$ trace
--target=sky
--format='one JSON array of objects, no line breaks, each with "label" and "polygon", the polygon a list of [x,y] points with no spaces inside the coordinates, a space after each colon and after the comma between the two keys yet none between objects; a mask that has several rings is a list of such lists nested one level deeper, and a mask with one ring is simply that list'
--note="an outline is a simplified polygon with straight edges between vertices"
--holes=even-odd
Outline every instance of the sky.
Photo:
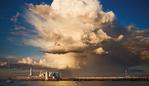
[{"label": "sky", "polygon": [[[91,75],[96,76],[104,74],[111,75],[115,74],[118,75],[123,75],[126,69],[130,70],[133,69],[143,70],[145,72],[149,71],[149,43],[148,45],[149,40],[148,36],[149,32],[149,28],[148,15],[149,15],[148,8],[149,0],[113,0],[73,0],[13,0],[13,3],[9,0],[3,0],[0,4],[0,68],[3,67],[8,68],[8,66],[26,68],[30,66],[42,68],[43,67],[61,70],[68,70],[76,75],[76,70],[80,72],[82,76],[86,76]],[[86,71],[86,73],[83,72]]]},{"label": "sky", "polygon": [[[11,20],[12,17],[16,15],[17,12],[24,12],[25,4],[28,3],[38,4],[45,3],[49,4],[53,1],[47,0],[9,0],[1,0],[0,7],[0,57],[9,57],[13,56],[22,57],[26,57],[31,56],[40,57],[42,53],[40,53],[38,49],[33,47],[26,46],[20,43],[21,37],[13,37],[12,39],[12,35],[11,32],[13,32],[14,28],[14,24]],[[149,26],[148,18],[149,20],[149,1],[147,0],[109,0],[101,0],[101,3],[105,11],[113,11],[116,16],[118,20],[122,25],[127,26],[130,24],[131,24],[143,29],[147,29],[149,28],[148,24]]]}]

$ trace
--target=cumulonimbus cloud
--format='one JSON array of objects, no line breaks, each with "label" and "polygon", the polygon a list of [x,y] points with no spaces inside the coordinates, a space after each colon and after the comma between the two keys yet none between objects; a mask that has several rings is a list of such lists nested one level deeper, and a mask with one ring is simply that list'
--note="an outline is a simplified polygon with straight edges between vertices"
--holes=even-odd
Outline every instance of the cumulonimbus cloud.
[{"label": "cumulonimbus cloud", "polygon": [[[32,64],[32,63],[59,69],[72,68],[81,68],[79,67],[86,64],[90,64],[90,62],[86,59],[90,60],[93,56],[94,59],[95,60],[99,60],[99,58],[94,58],[95,57],[100,57],[100,55],[107,54],[113,51],[108,51],[107,47],[103,47],[103,43],[106,41],[113,40],[113,39],[119,43],[123,41],[122,46],[123,44],[127,44],[126,40],[127,40],[126,36],[130,36],[131,33],[130,33],[126,31],[129,35],[123,34],[120,33],[122,32],[117,32],[118,33],[120,34],[117,38],[113,37],[110,33],[115,34],[116,32],[115,32],[111,32],[115,30],[112,29],[122,28],[116,23],[116,18],[113,12],[112,11],[106,12],[103,11],[99,1],[97,0],[54,0],[51,5],[45,4],[36,5],[28,4],[28,8],[26,11],[25,17],[27,22],[34,27],[35,32],[38,32],[32,37],[28,38],[24,40],[24,43],[29,46],[36,47],[40,49],[45,53],[42,59],[39,60],[34,62],[32,59],[28,58],[17,61],[20,63],[27,63]],[[125,39],[125,43],[123,42]],[[84,58],[85,57],[85,61]]]}]

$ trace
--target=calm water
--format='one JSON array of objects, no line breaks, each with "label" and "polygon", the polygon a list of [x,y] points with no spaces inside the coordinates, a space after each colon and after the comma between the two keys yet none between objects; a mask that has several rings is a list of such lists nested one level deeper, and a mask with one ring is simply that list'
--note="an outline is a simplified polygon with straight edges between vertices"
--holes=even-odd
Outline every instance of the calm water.
[{"label": "calm water", "polygon": [[115,82],[117,81],[113,82],[112,81],[110,82],[99,82],[101,81],[95,82],[97,81],[89,82],[76,82],[62,81],[52,81],[54,82],[50,81],[13,81],[13,83],[5,83],[7,82],[3,80],[3,82],[1,79],[0,84],[0,86],[149,86],[149,81],[146,81],[142,82],[144,81],[139,82],[141,81],[135,82],[137,81],[123,82],[119,81]]}]

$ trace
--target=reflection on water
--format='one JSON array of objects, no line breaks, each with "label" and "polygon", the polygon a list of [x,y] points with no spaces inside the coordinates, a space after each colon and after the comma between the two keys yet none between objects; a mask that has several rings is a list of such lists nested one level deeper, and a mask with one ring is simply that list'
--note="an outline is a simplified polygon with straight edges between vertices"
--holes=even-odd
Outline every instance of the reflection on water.
[{"label": "reflection on water", "polygon": [[4,81],[0,81],[0,86],[149,86],[149,82],[147,81],[140,81],[142,82],[138,81],[128,81],[130,82],[126,81],[128,82],[124,81],[123,82],[121,81],[114,81],[116,82],[112,81],[104,82],[99,81],[85,82],[79,82],[71,81],[73,82],[69,81],[15,81],[12,83],[6,83],[6,81],[2,80]]},{"label": "reflection on water", "polygon": [[[74,82],[70,82],[62,81],[53,82],[49,81],[44,81],[46,82],[39,82],[37,83],[41,86],[67,86],[65,85],[70,86],[80,86],[80,85]],[[35,86],[37,86],[36,83]]]},{"label": "reflection on water", "polygon": [[56,81],[58,82],[54,81],[53,82],[51,81],[38,81],[40,82],[34,81],[30,82],[29,80],[28,82],[24,81],[26,82],[21,82],[18,84],[25,86],[92,86],[90,85],[95,86],[105,86],[101,84],[103,83],[101,82],[79,82],[71,81],[73,82],[67,81]]}]

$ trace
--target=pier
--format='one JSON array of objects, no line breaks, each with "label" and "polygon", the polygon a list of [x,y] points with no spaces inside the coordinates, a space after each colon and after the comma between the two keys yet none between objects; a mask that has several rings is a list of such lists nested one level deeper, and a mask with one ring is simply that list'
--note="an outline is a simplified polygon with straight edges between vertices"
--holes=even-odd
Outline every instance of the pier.
[{"label": "pier", "polygon": [[20,76],[13,78],[11,78],[11,80],[22,81],[149,81],[149,76],[129,76],[127,73],[123,76],[114,76],[112,77],[113,76],[109,77],[111,76],[107,77],[62,77],[60,73],[58,72],[51,72],[47,71],[43,72],[40,72],[39,75],[34,75],[32,69],[33,68],[30,68],[29,75],[27,76]]},{"label": "pier", "polygon": [[54,79],[50,78],[46,79],[48,78],[44,79],[46,78],[41,78],[35,77],[37,78],[33,77],[35,78],[31,77],[33,78],[25,77],[27,78],[23,77],[25,78],[19,78],[14,80],[25,81],[149,81],[149,77],[74,77],[70,78],[66,77],[58,79]]}]

